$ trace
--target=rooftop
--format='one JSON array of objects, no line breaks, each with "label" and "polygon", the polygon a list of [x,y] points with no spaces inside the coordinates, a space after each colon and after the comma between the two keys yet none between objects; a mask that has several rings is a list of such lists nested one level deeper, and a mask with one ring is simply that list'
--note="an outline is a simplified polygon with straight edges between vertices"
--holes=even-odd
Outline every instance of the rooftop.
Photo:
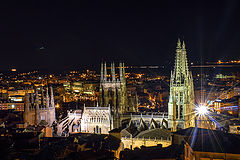
[{"label": "rooftop", "polygon": [[240,141],[240,135],[226,133],[222,131],[216,130],[212,130],[199,128],[195,128],[191,127],[183,130],[180,130],[174,133],[175,134],[181,135],[185,136],[185,139],[194,151],[207,152],[227,153],[238,154],[240,154],[240,145],[239,147]]}]

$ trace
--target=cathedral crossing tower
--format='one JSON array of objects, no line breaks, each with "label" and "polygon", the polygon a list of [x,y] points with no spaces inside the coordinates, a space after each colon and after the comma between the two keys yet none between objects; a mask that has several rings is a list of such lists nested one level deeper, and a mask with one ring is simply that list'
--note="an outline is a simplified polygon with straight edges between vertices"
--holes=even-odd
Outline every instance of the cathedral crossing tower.
[{"label": "cathedral crossing tower", "polygon": [[179,129],[184,129],[189,127],[193,127],[195,123],[194,120],[194,116],[193,112],[194,108],[194,90],[192,74],[189,70],[188,67],[186,51],[184,42],[181,44],[180,40],[178,40],[176,51],[176,55],[174,71],[172,73],[171,71],[170,88],[170,93],[168,107],[168,119],[169,127],[170,127],[172,131],[176,131]]},{"label": "cathedral crossing tower", "polygon": [[110,70],[111,70],[110,74],[108,74],[107,63],[105,63],[107,62],[101,63],[101,70],[100,87],[100,91],[99,98],[100,106],[107,107],[110,105],[113,118],[113,128],[117,128],[120,127],[120,115],[132,111],[132,109],[128,104],[126,84],[125,73],[125,68],[124,63],[119,63],[119,75],[120,76],[116,77],[115,67],[115,63],[111,63]]},{"label": "cathedral crossing tower", "polygon": [[100,106],[108,107],[109,105],[112,107],[112,111],[115,113],[121,114],[125,113],[129,111],[126,92],[126,87],[125,70],[124,63],[120,63],[119,66],[119,78],[116,78],[115,68],[115,64],[113,63],[111,63],[111,72],[109,76],[108,75],[107,70],[107,66],[106,62],[101,64],[101,70],[100,89],[100,94],[99,98],[100,102]]}]

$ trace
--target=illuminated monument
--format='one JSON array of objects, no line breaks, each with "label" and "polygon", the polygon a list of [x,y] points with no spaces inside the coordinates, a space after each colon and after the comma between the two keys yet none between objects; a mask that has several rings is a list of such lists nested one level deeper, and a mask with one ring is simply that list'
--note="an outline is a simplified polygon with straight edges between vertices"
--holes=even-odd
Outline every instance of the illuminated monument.
[{"label": "illuminated monument", "polygon": [[171,74],[170,87],[170,93],[168,107],[168,124],[172,131],[175,131],[179,129],[183,129],[194,126],[195,124],[193,115],[194,105],[194,90],[192,74],[189,70],[188,67],[186,51],[184,41],[182,45],[181,44],[180,40],[178,40],[176,52],[176,57],[174,70]]}]

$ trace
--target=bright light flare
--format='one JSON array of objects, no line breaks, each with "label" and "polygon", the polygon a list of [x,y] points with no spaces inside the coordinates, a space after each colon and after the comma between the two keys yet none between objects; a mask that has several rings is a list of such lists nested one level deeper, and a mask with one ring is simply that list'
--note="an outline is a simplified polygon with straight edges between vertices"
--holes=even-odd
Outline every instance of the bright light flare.
[{"label": "bright light flare", "polygon": [[197,114],[201,115],[204,116],[202,115],[207,115],[209,111],[208,112],[208,107],[206,106],[202,106],[202,105],[196,108],[196,110]]}]

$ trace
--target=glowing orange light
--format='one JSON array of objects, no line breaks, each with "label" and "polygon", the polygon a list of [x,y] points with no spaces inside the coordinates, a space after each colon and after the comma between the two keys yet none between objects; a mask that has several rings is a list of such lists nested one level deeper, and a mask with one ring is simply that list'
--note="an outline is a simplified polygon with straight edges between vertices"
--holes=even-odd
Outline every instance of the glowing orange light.
[{"label": "glowing orange light", "polygon": [[55,108],[60,108],[60,105],[57,103],[55,106]]}]

